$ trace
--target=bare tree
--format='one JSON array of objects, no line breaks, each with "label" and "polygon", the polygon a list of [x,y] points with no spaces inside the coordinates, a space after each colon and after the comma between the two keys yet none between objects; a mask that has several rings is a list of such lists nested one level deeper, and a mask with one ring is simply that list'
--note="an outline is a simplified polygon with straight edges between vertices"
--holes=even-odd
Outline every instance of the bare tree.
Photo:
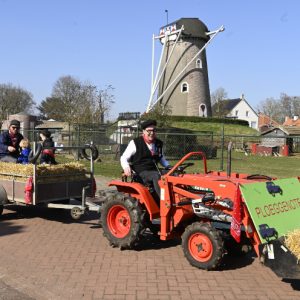
[{"label": "bare tree", "polygon": [[12,84],[0,84],[0,117],[2,120],[7,118],[8,115],[17,113],[22,111],[29,113],[33,111],[35,105],[32,94],[26,90],[20,87],[13,86]]},{"label": "bare tree", "polygon": [[108,86],[104,89],[99,89],[94,85],[88,81],[84,82],[80,81],[80,80],[68,75],[59,78],[54,84],[51,96],[45,99],[38,108],[42,116],[49,118],[52,118],[65,121],[72,123],[104,123],[105,119],[109,112],[114,101],[114,96],[112,93],[114,89],[111,85]]},{"label": "bare tree", "polygon": [[274,120],[280,123],[284,122],[286,116],[291,118],[296,115],[298,115],[299,117],[300,111],[300,97],[298,96],[290,96],[282,92],[279,99],[269,98],[261,102],[258,106],[258,110],[272,118]]},{"label": "bare tree", "polygon": [[223,117],[225,116],[227,112],[224,111],[224,100],[228,98],[228,95],[224,88],[221,87],[217,89],[212,93],[211,94],[211,100],[212,110],[213,116],[218,117]]},{"label": "bare tree", "polygon": [[259,111],[270,117],[272,119],[278,122],[282,122],[282,114],[280,105],[279,101],[271,97],[272,98],[268,98],[261,102],[260,103],[258,106],[258,111]]},{"label": "bare tree", "polygon": [[115,96],[111,93],[115,90],[114,89],[111,85],[109,85],[103,89],[98,90],[96,87],[95,91],[95,95],[93,103],[94,103],[94,107],[93,118],[95,122],[105,123],[105,117],[108,117],[108,115],[112,105],[115,103]]},{"label": "bare tree", "polygon": [[81,113],[79,108],[82,101],[85,101],[85,99],[81,99],[81,89],[82,89],[80,81],[71,76],[63,76],[58,79],[54,84],[52,92],[51,97],[54,98],[60,99],[64,107],[64,121],[71,122],[78,122]]}]

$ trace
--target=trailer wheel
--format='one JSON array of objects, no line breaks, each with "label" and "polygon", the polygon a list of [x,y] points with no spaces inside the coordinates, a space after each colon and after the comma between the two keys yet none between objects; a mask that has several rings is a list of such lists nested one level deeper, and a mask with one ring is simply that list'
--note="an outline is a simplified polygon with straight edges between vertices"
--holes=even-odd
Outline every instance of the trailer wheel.
[{"label": "trailer wheel", "polygon": [[71,217],[75,220],[79,220],[81,217],[83,213],[82,209],[79,207],[73,207],[70,212],[71,213]]},{"label": "trailer wheel", "polygon": [[103,234],[109,241],[111,245],[123,249],[127,248],[131,248],[139,241],[141,234],[145,228],[145,224],[144,220],[145,216],[145,212],[142,210],[141,206],[137,200],[131,197],[126,196],[121,193],[117,193],[108,200],[104,202],[101,208],[101,222],[103,230]]},{"label": "trailer wheel", "polygon": [[185,256],[190,263],[192,265],[198,268],[208,270],[213,270],[217,268],[220,264],[224,253],[223,246],[224,242],[219,231],[214,228],[209,224],[205,223],[195,222],[187,227],[185,231],[182,236],[182,246]]}]

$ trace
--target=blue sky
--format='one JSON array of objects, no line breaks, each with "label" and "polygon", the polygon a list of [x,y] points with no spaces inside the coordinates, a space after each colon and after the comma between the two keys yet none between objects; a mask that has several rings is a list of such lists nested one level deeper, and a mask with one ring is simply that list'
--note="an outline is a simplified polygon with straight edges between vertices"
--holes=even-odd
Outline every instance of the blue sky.
[{"label": "blue sky", "polygon": [[24,88],[32,93],[37,104],[51,94],[53,85],[60,76],[70,75],[82,80],[88,80],[101,88],[111,84],[115,89],[116,102],[111,113],[112,117],[117,116],[119,112],[137,111],[144,112],[150,95],[151,73],[152,34],[158,34],[160,27],[166,24],[166,8],[169,22],[185,17],[196,17],[203,21],[211,31],[224,25],[226,30],[218,35],[207,49],[209,80],[211,92],[222,86],[231,98],[237,98],[243,93],[248,101],[254,108],[263,100],[269,97],[279,98],[281,92],[294,96],[299,96],[300,62],[299,56],[300,30],[300,0],[253,0],[249,1],[235,0],[191,0],[179,1],[153,0],[149,1],[95,0],[0,0],[0,83],[11,83]]}]

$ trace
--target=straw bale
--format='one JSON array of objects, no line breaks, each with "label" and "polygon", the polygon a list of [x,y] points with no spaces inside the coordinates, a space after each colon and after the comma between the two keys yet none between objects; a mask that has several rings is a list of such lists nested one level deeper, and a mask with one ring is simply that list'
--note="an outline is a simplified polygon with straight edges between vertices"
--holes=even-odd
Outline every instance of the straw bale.
[{"label": "straw bale", "polygon": [[296,230],[290,232],[286,235],[285,239],[285,243],[289,250],[297,257],[298,261],[300,260],[300,229],[296,229]]},{"label": "straw bale", "polygon": [[[37,182],[44,182],[67,181],[75,181],[87,178],[85,166],[77,162],[68,163],[53,165],[44,164],[40,165],[37,165],[36,170],[37,178]],[[33,175],[34,168],[34,164],[27,164],[27,165],[11,163],[0,162],[0,179],[10,180],[14,179],[18,181],[26,181],[28,177]]]}]

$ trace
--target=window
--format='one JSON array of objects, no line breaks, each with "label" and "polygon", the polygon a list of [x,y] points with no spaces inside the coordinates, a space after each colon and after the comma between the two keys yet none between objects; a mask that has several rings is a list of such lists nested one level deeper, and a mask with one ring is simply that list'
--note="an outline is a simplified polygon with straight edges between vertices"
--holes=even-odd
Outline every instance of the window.
[{"label": "window", "polygon": [[181,93],[188,93],[188,84],[185,82],[181,84]]},{"label": "window", "polygon": [[202,103],[202,104],[199,105],[199,116],[202,117],[206,117],[207,115],[206,105]]},{"label": "window", "polygon": [[196,68],[202,68],[202,61],[199,57],[196,61]]},{"label": "window", "polygon": [[246,117],[249,117],[249,111],[246,111]]},{"label": "window", "polygon": [[238,116],[238,110],[235,111],[235,116]]}]

